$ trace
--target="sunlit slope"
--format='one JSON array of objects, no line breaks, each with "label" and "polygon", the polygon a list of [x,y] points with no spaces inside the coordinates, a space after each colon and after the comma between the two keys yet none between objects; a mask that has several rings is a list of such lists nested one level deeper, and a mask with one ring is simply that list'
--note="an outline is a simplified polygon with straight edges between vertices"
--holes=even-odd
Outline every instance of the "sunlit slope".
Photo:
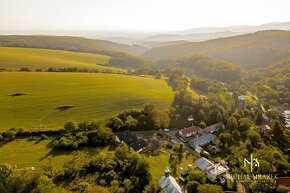
[{"label": "sunlit slope", "polygon": [[39,69],[46,70],[49,68],[67,68],[69,67],[74,68],[74,67],[82,69],[84,68],[89,69],[94,69],[103,70],[110,69],[114,71],[124,71],[120,69],[102,66],[96,64],[106,64],[110,57],[108,56],[96,54],[83,53],[64,51],[43,49],[29,48],[20,48],[4,47],[0,47],[0,67],[9,70],[18,70],[23,67],[27,67],[31,70]]},{"label": "sunlit slope", "polygon": [[[0,75],[0,128],[5,130],[14,127],[20,127],[26,129],[41,127],[52,129],[56,129],[62,126],[66,121],[73,120],[77,122],[82,121],[91,121],[110,117],[128,109],[141,108],[144,104],[149,103],[157,104],[160,108],[169,108],[173,98],[173,94],[170,88],[164,80],[158,80],[153,78],[111,74],[69,73],[48,73],[42,72],[38,73],[34,72],[28,73],[22,72],[2,72]],[[71,108],[61,111],[57,108],[63,106],[70,106]],[[15,96],[10,96],[17,93],[25,95]]]},{"label": "sunlit slope", "polygon": [[236,64],[243,68],[252,68],[265,67],[273,63],[290,57],[290,31],[268,30],[270,31],[264,31],[231,37],[221,38],[200,42],[196,42],[184,43],[154,48],[147,50],[143,55],[145,58],[153,60],[173,59],[191,56],[194,54],[203,54],[214,58],[220,60]]}]

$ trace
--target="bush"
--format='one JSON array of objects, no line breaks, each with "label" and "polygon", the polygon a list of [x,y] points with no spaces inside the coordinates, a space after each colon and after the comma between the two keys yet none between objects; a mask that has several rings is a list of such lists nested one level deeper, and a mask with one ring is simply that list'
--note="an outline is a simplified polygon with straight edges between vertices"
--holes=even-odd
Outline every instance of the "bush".
[{"label": "bush", "polygon": [[41,140],[48,140],[49,138],[44,134],[43,133],[40,137]]},{"label": "bush", "polygon": [[18,71],[23,72],[31,72],[31,70],[29,68],[25,67],[22,68]]}]

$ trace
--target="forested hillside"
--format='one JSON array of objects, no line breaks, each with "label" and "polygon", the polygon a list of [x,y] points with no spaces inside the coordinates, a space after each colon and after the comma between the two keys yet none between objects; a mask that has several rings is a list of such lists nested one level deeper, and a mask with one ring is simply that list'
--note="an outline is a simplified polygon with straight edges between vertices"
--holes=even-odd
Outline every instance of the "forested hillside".
[{"label": "forested hillside", "polygon": [[81,37],[59,36],[0,36],[0,46],[11,47],[19,47],[38,48],[42,48],[73,51],[96,53],[108,55],[114,55],[115,52],[127,52],[133,54],[143,53],[144,49],[143,47],[135,45],[131,46],[131,45],[120,44],[108,41],[100,40],[89,39]]},{"label": "forested hillside", "polygon": [[241,71],[242,71],[237,65],[230,63],[214,59],[210,57],[203,55],[196,54],[188,57],[181,58],[174,60],[165,60],[153,66],[155,68],[163,69],[169,67],[176,67],[180,68],[184,71],[186,75],[190,77],[195,76],[197,76],[210,79],[217,80],[224,82],[234,81],[239,79],[241,75]]},{"label": "forested hillside", "polygon": [[272,30],[270,31],[262,31],[250,34],[243,35],[226,38],[217,39],[201,42],[187,43],[167,46],[155,48],[150,49],[143,54],[145,58],[153,60],[160,60],[164,59],[185,57],[190,55],[199,53],[207,55],[215,58],[221,60],[237,64],[241,67],[246,68],[253,68],[264,67],[276,62],[290,57],[290,31],[284,31]]}]

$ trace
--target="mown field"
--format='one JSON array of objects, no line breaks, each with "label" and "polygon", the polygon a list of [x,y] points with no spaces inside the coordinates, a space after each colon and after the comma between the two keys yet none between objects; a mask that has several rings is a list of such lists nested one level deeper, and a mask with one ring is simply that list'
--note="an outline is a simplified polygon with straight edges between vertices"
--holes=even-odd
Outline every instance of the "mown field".
[{"label": "mown field", "polygon": [[[1,130],[6,130],[11,128],[36,129],[40,128],[51,129],[57,129],[63,126],[66,121],[73,120],[77,122],[98,120],[111,117],[125,110],[137,108],[142,108],[144,104],[149,103],[155,104],[161,108],[169,108],[173,98],[173,93],[171,89],[164,80],[159,80],[148,77],[142,77],[112,74],[70,73],[27,72],[2,72],[0,75],[0,126]],[[64,106],[70,106],[71,108],[64,110],[57,109]]]},{"label": "mown field", "polygon": [[[26,67],[33,71],[39,69],[46,70],[51,67],[54,68],[67,68],[69,67],[74,68],[74,67],[82,69],[96,69],[102,71],[109,69],[115,72],[125,72],[125,70],[106,66],[101,66],[107,63],[110,57],[108,56],[96,54],[84,53],[66,51],[54,50],[43,49],[31,48],[26,48],[4,47],[0,47],[0,68],[5,68],[3,69],[17,71],[21,68]],[[96,65],[100,63],[102,65]]]}]

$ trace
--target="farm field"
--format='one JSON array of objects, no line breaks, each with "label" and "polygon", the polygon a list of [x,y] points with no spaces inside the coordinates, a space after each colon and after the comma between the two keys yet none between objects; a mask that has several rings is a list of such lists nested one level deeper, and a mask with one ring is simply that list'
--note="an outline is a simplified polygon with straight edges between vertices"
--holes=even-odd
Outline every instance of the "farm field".
[{"label": "farm field", "polygon": [[[164,80],[159,80],[148,77],[142,77],[112,74],[82,73],[62,73],[40,72],[2,72],[0,75],[0,126],[1,130],[6,130],[11,128],[36,129],[42,128],[47,129],[57,129],[63,126],[65,122],[72,120],[77,122],[98,120],[111,117],[125,110],[138,108],[142,108],[146,103],[157,104],[159,108],[168,109],[173,99],[173,93],[171,89]],[[64,109],[61,107],[70,107]]]},{"label": "farm field", "polygon": [[[65,51],[44,49],[28,48],[3,47],[2,47],[0,47],[0,67],[8,70],[18,71],[21,67],[26,67],[33,71],[37,69],[47,70],[49,67],[56,68],[63,68],[74,67],[82,69],[96,69],[102,71],[109,69],[115,72],[126,72],[126,70],[112,67],[102,66],[107,63],[110,57],[108,56],[97,54],[84,53]],[[102,65],[96,65],[100,63]]]}]

